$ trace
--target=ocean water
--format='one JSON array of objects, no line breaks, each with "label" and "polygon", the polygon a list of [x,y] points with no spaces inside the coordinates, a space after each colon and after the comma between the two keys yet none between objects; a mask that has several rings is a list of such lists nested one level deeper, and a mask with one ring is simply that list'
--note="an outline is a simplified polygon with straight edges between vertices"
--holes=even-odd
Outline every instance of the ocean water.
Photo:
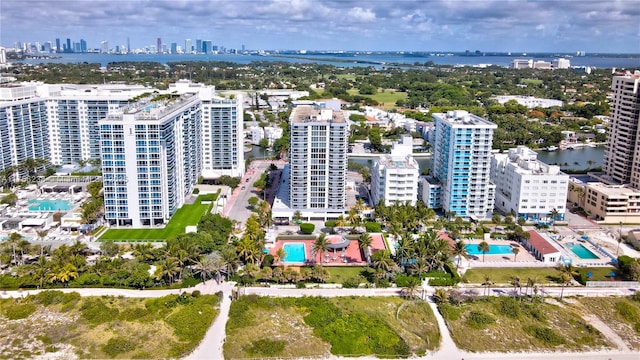
[{"label": "ocean water", "polygon": [[[482,56],[467,56],[459,54],[425,53],[350,53],[283,54],[257,55],[227,54],[129,54],[125,55],[92,53],[50,54],[61,58],[51,59],[27,59],[22,62],[31,64],[46,63],[99,63],[103,66],[113,62],[140,62],[147,61],[165,64],[172,62],[197,61],[224,61],[243,64],[259,61],[301,63],[315,63],[328,64],[342,67],[365,66],[383,67],[408,65],[417,63],[422,64],[430,61],[435,64],[446,65],[475,65],[488,64],[505,67],[509,66],[513,59],[519,58],[550,61],[561,56],[569,56],[565,54],[532,54],[524,55],[489,54]],[[600,54],[581,57],[570,57],[571,66],[590,66],[600,68],[640,68],[640,54],[625,55],[621,54]]]}]

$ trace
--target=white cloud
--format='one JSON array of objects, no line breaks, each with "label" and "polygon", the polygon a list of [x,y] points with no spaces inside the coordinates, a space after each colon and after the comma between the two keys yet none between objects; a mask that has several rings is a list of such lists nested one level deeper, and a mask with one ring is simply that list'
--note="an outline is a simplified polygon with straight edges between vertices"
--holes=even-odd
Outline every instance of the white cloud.
[{"label": "white cloud", "polygon": [[350,20],[358,22],[372,22],[376,20],[376,14],[369,9],[364,9],[360,7],[355,7],[349,10],[347,20]]}]

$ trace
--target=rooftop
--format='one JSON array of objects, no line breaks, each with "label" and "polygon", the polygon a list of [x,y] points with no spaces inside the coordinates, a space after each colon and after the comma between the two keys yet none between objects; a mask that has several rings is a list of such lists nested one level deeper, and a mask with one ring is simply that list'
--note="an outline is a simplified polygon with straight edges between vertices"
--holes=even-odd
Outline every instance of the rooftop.
[{"label": "rooftop", "polygon": [[560,252],[551,241],[546,239],[543,235],[534,230],[527,231],[530,235],[528,242],[530,246],[536,249],[540,254],[545,255],[554,253],[558,253]]},{"label": "rooftop", "polygon": [[329,109],[306,105],[302,105],[295,108],[294,109],[290,117],[290,122],[295,123],[324,122],[346,123],[343,111],[334,111]]},{"label": "rooftop", "polygon": [[497,128],[497,125],[483,118],[463,110],[455,110],[453,111],[449,111],[445,113],[434,113],[432,117],[440,119],[454,126],[467,126],[486,127]]}]

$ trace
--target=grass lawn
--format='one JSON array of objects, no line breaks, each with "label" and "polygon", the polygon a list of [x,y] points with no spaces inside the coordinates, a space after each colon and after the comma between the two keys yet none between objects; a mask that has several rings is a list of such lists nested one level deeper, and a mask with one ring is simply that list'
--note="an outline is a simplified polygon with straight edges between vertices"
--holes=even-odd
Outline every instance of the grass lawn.
[{"label": "grass lawn", "polygon": [[510,297],[487,297],[459,305],[441,304],[439,308],[451,332],[451,336],[460,349],[473,352],[490,351],[576,351],[599,350],[612,347],[600,332],[584,320],[575,312],[570,309],[549,303],[538,303],[520,302]]},{"label": "grass lawn", "polygon": [[[371,98],[379,103],[383,108],[388,109],[392,109],[397,107],[396,104],[397,100],[406,99],[409,95],[405,92],[400,92],[393,89],[385,89],[381,92],[380,90],[373,95],[362,95],[360,96]],[[351,89],[347,91],[351,95],[359,95],[359,91],[356,89]]]},{"label": "grass lawn", "polygon": [[360,297],[314,298],[275,298],[251,296],[244,296],[231,304],[230,317],[226,327],[227,337],[224,346],[224,358],[253,358],[264,357],[275,358],[283,356],[290,358],[313,357],[327,357],[331,354],[354,356],[377,354],[383,356],[422,354],[439,346],[440,336],[435,318],[427,303],[420,301],[410,301],[397,297],[378,297],[374,298]]},{"label": "grass lawn", "polygon": [[186,294],[181,297],[174,295],[159,298],[83,297],[76,293],[63,294],[59,291],[48,291],[21,299],[0,299],[0,358],[12,359],[45,357],[50,358],[92,358],[96,359],[111,358],[181,358],[195,349],[218,313],[219,298],[214,295],[196,297]]},{"label": "grass lawn", "polygon": [[[508,284],[510,280],[511,276],[518,276],[522,281],[526,282],[527,278],[532,278],[537,277],[537,284],[552,283],[558,283],[559,271],[555,268],[478,268],[467,270],[464,276],[468,283],[475,283],[480,284],[484,282],[484,276],[488,275],[493,283],[498,284]],[[610,272],[617,272],[617,269],[610,267],[589,267],[587,268],[575,268],[578,272],[586,274],[589,271],[592,275],[590,280],[597,281],[611,281]],[[614,280],[622,280],[615,277]]]},{"label": "grass lawn", "polygon": [[522,78],[521,83],[526,84],[537,85],[541,85],[543,82],[543,80],[537,79],[523,79]]},{"label": "grass lawn", "polygon": [[[327,283],[341,283],[348,279],[355,278],[362,275],[363,272],[365,271],[366,267],[353,267],[349,266],[339,267],[324,267],[329,271],[330,277]],[[362,276],[362,282],[367,282],[366,277]]]},{"label": "grass lawn", "polygon": [[465,271],[464,278],[469,283],[473,283],[480,284],[484,282],[484,276],[488,275],[494,284],[508,284],[512,276],[518,276],[525,283],[527,278],[532,278],[537,277],[537,283],[541,284],[553,282],[557,282],[559,274],[559,271],[555,268],[475,268]]},{"label": "grass lawn", "polygon": [[581,313],[585,314],[592,313],[605,323],[622,338],[629,348],[636,349],[640,349],[640,302],[632,300],[628,298],[614,297],[606,298],[578,298],[576,303],[571,304]]},{"label": "grass lawn", "polygon": [[151,228],[129,229],[108,229],[98,240],[135,241],[163,241],[178,235],[184,233],[186,226],[197,225],[201,218],[210,208],[212,204],[202,204],[202,201],[214,201],[217,195],[200,195],[193,204],[186,204],[176,211],[164,228],[160,229]]}]

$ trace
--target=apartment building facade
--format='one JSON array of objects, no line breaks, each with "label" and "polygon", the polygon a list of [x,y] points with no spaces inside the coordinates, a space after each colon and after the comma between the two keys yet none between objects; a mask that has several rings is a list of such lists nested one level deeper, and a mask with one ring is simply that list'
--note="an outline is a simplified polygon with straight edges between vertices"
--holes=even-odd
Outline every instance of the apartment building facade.
[{"label": "apartment building facade", "polygon": [[432,194],[427,197],[442,200],[438,207],[447,212],[452,212],[462,218],[481,219],[491,217],[494,205],[495,186],[490,180],[490,167],[493,133],[497,125],[480,117],[461,110],[433,114],[435,127],[428,136],[432,147],[431,181],[437,186],[429,186],[425,184],[424,188],[440,191],[442,194]]},{"label": "apartment building facade", "polygon": [[100,141],[105,203],[105,218],[111,225],[129,225],[136,227],[164,224],[184,203],[185,197],[191,194],[198,180],[202,163],[200,158],[202,114],[199,98],[193,94],[183,94],[179,98],[163,102],[137,103],[116,112],[99,121]]},{"label": "apartment building facade", "polygon": [[295,107],[290,116],[289,195],[289,206],[292,211],[299,211],[309,217],[325,218],[344,213],[346,205],[347,146],[348,138],[348,126],[342,111],[336,111],[329,109],[306,105]]},{"label": "apartment building facade", "polygon": [[[523,218],[530,221],[552,220],[563,220],[565,215],[569,176],[561,171],[559,166],[553,165],[548,165],[537,160],[537,153],[523,145],[513,149],[509,149],[507,153],[494,154],[491,161],[491,181],[496,185],[495,196],[495,208],[504,213],[515,213],[518,218]],[[548,218],[554,209],[558,214],[555,219]]]}]

